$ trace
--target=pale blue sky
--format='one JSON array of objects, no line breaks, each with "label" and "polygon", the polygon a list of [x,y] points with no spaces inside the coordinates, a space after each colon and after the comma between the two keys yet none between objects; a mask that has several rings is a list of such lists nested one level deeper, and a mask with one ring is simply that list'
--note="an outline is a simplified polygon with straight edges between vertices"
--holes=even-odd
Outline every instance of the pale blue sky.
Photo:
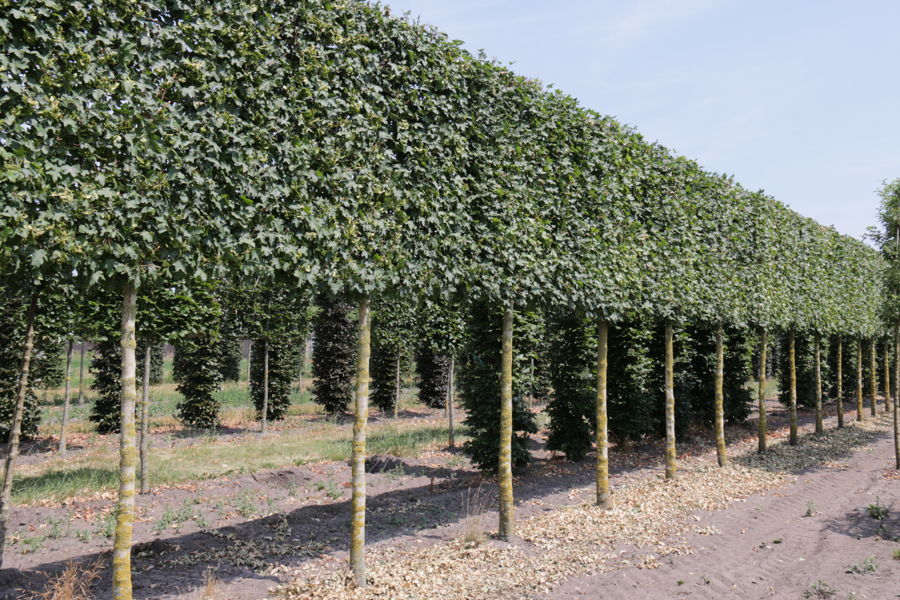
[{"label": "pale blue sky", "polygon": [[883,179],[900,177],[900,1],[726,0],[387,0],[395,15],[406,11],[465,43],[470,50],[484,49],[489,56],[512,65],[518,73],[540,79],[578,98],[584,105],[637,127],[646,136],[698,161],[708,169],[733,174],[746,188],[764,189],[799,212],[858,238],[876,219],[878,200],[875,191]]}]

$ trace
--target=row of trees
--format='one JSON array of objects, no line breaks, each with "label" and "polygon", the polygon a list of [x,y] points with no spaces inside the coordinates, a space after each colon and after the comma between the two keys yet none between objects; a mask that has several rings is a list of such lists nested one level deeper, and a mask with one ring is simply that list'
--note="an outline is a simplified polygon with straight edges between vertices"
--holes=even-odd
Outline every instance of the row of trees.
[{"label": "row of trees", "polygon": [[[3,167],[0,183],[0,274],[28,308],[0,512],[4,529],[39,316],[55,294],[117,295],[119,324],[121,465],[113,564],[114,597],[131,599],[130,558],[137,458],[135,423],[137,342],[141,332],[159,332],[152,319],[154,298],[198,289],[196,282],[241,281],[268,290],[239,311],[268,320],[280,307],[323,297],[356,318],[355,370],[351,563],[357,585],[365,585],[365,440],[372,342],[370,306],[413,299],[418,306],[472,306],[480,348],[461,357],[460,384],[474,436],[472,452],[495,462],[500,486],[500,537],[514,535],[512,467],[518,456],[513,440],[533,429],[516,389],[527,368],[513,353],[534,309],[586,328],[584,342],[596,355],[595,411],[598,504],[608,503],[607,402],[610,339],[621,323],[638,322],[653,330],[654,350],[663,356],[667,477],[675,477],[675,335],[692,328],[715,349],[714,410],[717,438],[723,440],[725,332],[755,331],[764,350],[769,333],[832,339],[882,338],[883,259],[868,247],[796,214],[763,193],[745,190],[727,177],[709,172],[610,119],[580,107],[574,99],[464,50],[437,31],[390,16],[384,8],[352,0],[296,3],[223,0],[200,7],[159,0],[50,6],[43,0],[22,0],[0,13],[0,157]],[[191,291],[186,326],[159,337],[204,332],[215,303]],[[315,373],[338,407],[347,397],[348,377],[340,381]],[[274,328],[263,340],[263,381],[276,347]],[[438,353],[453,356],[454,339],[439,336]],[[395,361],[399,351],[388,334],[379,341]],[[765,449],[765,418],[760,418],[760,448]],[[317,347],[328,343],[323,331],[316,331]],[[269,414],[264,390],[261,415]]]}]

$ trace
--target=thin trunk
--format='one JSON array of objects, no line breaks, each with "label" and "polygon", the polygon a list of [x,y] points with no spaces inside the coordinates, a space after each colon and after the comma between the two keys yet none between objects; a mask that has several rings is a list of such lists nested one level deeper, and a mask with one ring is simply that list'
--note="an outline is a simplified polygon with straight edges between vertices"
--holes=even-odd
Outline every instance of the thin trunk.
[{"label": "thin trunk", "polygon": [[797,401],[797,387],[796,364],[796,339],[794,331],[790,331],[788,335],[789,341],[789,445],[798,445]]},{"label": "thin trunk", "polygon": [[132,600],[131,564],[131,556],[132,536],[135,513],[135,477],[137,458],[135,423],[136,383],[136,347],[135,330],[137,293],[133,282],[129,281],[124,287],[121,332],[121,406],[120,429],[120,483],[117,507],[113,555],[113,599],[118,600]]},{"label": "thin trunk", "polygon": [[400,351],[398,350],[396,361],[395,387],[393,411],[393,419],[398,417],[401,388],[401,360]]},{"label": "thin trunk", "polygon": [[356,381],[352,454],[352,525],[350,555],[350,561],[355,583],[359,587],[366,587],[365,544],[366,488],[365,462],[366,456],[366,427],[368,415],[370,340],[369,298],[363,298],[359,306],[358,363]]},{"label": "thin trunk", "polygon": [[891,379],[890,376],[890,345],[888,341],[885,341],[884,346],[884,354],[883,358],[884,372],[884,395],[885,411],[890,413],[892,409]]},{"label": "thin trunk", "polygon": [[861,340],[857,340],[856,345],[856,372],[857,379],[856,388],[856,413],[856,421],[864,421],[863,398],[863,381],[862,358],[862,345]]},{"label": "thin trunk", "polygon": [[724,336],[723,327],[719,325],[716,331],[716,353],[715,390],[715,431],[718,466],[725,466],[727,463],[727,455],[724,425],[724,345],[723,340]]},{"label": "thin trunk", "polygon": [[252,351],[253,341],[249,339],[248,343],[247,358],[246,380],[249,387],[251,377],[251,373]]},{"label": "thin trunk", "polygon": [[67,347],[66,358],[64,393],[64,402],[59,445],[58,450],[60,455],[67,455],[67,445],[66,436],[70,412],[71,382],[71,367],[74,344],[74,340],[69,340]]},{"label": "thin trunk", "polygon": [[265,435],[267,428],[268,400],[269,398],[269,343],[267,339],[264,343],[263,362],[263,395],[261,419],[261,433]]},{"label": "thin trunk", "polygon": [[758,404],[759,408],[758,429],[758,453],[764,453],[767,449],[767,420],[765,396],[766,392],[766,358],[767,352],[768,334],[765,329],[760,329],[760,348],[759,365],[758,388]]},{"label": "thin trunk", "polygon": [[513,308],[509,306],[504,310],[502,333],[501,367],[500,380],[500,423],[498,477],[500,491],[499,498],[499,539],[509,541],[513,536],[514,508],[511,456],[512,424],[512,373],[513,331]]},{"label": "thin trunk", "polygon": [[823,433],[824,429],[823,418],[822,395],[821,355],[821,339],[819,335],[816,335],[815,340],[815,384],[816,388],[815,393],[815,429],[816,433]]},{"label": "thin trunk", "polygon": [[449,371],[448,392],[447,396],[449,447],[451,448],[455,448],[455,434],[454,411],[454,407],[455,395],[454,391],[455,385],[455,356],[450,357]]},{"label": "thin trunk", "polygon": [[871,414],[873,417],[877,416],[877,390],[878,386],[877,369],[877,360],[876,343],[874,339],[870,343],[870,366],[871,374],[870,383],[871,405],[870,403]]},{"label": "thin trunk", "polygon": [[671,323],[666,323],[665,328],[665,422],[666,438],[665,461],[665,479],[673,479],[676,473],[675,412],[674,379],[674,365],[673,328]]},{"label": "thin trunk", "polygon": [[2,566],[2,559],[5,546],[15,462],[18,455],[25,401],[27,393],[34,339],[35,325],[35,318],[37,310],[37,292],[33,292],[28,310],[26,334],[22,355],[16,398],[3,474],[2,488],[0,488],[0,566]]},{"label": "thin trunk", "polygon": [[152,359],[152,347],[148,343],[145,350],[142,383],[142,387],[140,421],[140,443],[139,447],[140,479],[140,488],[141,494],[145,494],[149,492],[149,468],[148,464],[149,446],[149,433],[150,375]]},{"label": "thin trunk", "polygon": [[596,443],[597,447],[596,480],[596,502],[599,507],[606,508],[610,507],[608,444],[607,382],[608,366],[608,337],[609,325],[607,320],[601,319],[598,325],[597,366],[596,393]]},{"label": "thin trunk", "polygon": [[894,332],[895,358],[895,364],[894,379],[898,387],[893,397],[893,428],[895,451],[895,465],[896,469],[900,470],[900,423],[898,423],[898,413],[900,413],[900,328],[895,327]]},{"label": "thin trunk", "polygon": [[84,373],[86,354],[86,342],[82,341],[80,345],[79,385],[78,402],[79,406],[83,405],[85,400],[84,387]]},{"label": "thin trunk", "polygon": [[837,343],[836,376],[836,404],[838,424],[837,428],[844,428],[843,392],[843,380],[842,361],[843,359],[842,338],[838,338]]}]

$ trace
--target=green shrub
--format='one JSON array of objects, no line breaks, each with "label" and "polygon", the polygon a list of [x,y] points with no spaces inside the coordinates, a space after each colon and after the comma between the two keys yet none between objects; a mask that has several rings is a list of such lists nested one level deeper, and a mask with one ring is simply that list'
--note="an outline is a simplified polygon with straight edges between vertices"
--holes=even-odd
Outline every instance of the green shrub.
[{"label": "green shrub", "polygon": [[316,317],[314,327],[313,368],[313,400],[324,407],[329,416],[347,412],[353,397],[356,366],[357,324],[353,316],[355,312],[349,303],[328,298],[323,296],[318,301],[321,310]]}]

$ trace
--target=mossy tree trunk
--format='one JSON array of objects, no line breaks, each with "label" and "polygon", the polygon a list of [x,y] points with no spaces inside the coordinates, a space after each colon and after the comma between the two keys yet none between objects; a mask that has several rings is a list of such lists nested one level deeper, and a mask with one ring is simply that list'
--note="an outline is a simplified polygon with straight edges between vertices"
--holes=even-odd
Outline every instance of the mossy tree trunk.
[{"label": "mossy tree trunk", "polygon": [[80,347],[79,383],[78,402],[79,406],[83,405],[85,400],[84,387],[84,373],[86,358],[86,342],[81,340]]},{"label": "mossy tree trunk", "polygon": [[249,383],[251,379],[252,354],[252,350],[253,342],[252,340],[248,341],[247,358],[247,362],[246,379]]},{"label": "mossy tree trunk", "polygon": [[133,282],[129,281],[124,287],[121,329],[121,385],[119,490],[117,506],[113,554],[113,600],[132,600],[131,553],[133,526],[135,514],[135,480],[137,456],[135,424],[136,384],[136,340],[135,335],[136,313],[136,289]]},{"label": "mossy tree trunk", "polygon": [[152,356],[152,345],[148,343],[145,349],[142,380],[142,390],[140,408],[140,432],[139,453],[140,475],[140,490],[141,494],[147,494],[149,491],[149,421],[150,387]]},{"label": "mossy tree trunk", "polygon": [[860,422],[864,420],[863,400],[863,379],[862,356],[862,342],[858,339],[856,343],[856,421]]},{"label": "mossy tree trunk", "polygon": [[609,322],[602,318],[598,324],[596,397],[596,500],[598,507],[605,508],[610,507],[608,444],[607,377],[608,371],[608,344]]},{"label": "mossy tree trunk", "polygon": [[788,335],[789,373],[789,445],[797,445],[798,441],[797,400],[796,350],[796,337],[794,332],[790,331]]},{"label": "mossy tree trunk", "polygon": [[28,387],[35,333],[35,319],[37,311],[37,291],[32,294],[27,316],[27,322],[16,396],[16,402],[13,415],[4,466],[2,486],[0,490],[0,566],[2,566],[2,559],[5,546],[10,507],[15,462],[18,455],[26,397],[28,391]]},{"label": "mossy tree trunk", "polygon": [[355,584],[359,587],[366,587],[365,542],[366,493],[365,461],[366,457],[366,429],[368,414],[370,345],[371,341],[369,298],[363,298],[359,304],[359,323],[357,365],[352,452],[352,496],[351,500],[352,514],[350,560]]},{"label": "mossy tree trunk", "polygon": [[71,385],[71,366],[74,347],[74,340],[70,339],[67,345],[64,381],[64,402],[59,444],[58,448],[59,454],[65,456],[67,452],[67,432],[70,413]]},{"label": "mossy tree trunk", "polygon": [[871,405],[870,403],[871,414],[873,417],[877,416],[877,392],[878,388],[877,365],[877,356],[876,343],[873,338],[870,343],[870,368],[871,374],[870,381],[870,385]]},{"label": "mossy tree trunk", "polygon": [[500,423],[498,479],[500,491],[499,506],[499,538],[508,542],[513,537],[514,508],[512,472],[512,437],[513,415],[512,392],[513,330],[513,308],[509,305],[504,312],[502,331],[500,391]]},{"label": "mossy tree trunk", "polygon": [[398,350],[396,361],[395,386],[393,412],[393,418],[397,419],[399,411],[399,406],[401,391],[401,356]]},{"label": "mossy tree trunk", "polygon": [[900,470],[900,413],[900,383],[900,328],[895,326],[894,330],[895,364],[894,379],[898,386],[897,392],[893,396],[893,428],[895,452],[895,468]]},{"label": "mossy tree trunk", "polygon": [[664,380],[665,390],[665,423],[666,439],[665,462],[665,479],[671,479],[675,477],[677,468],[676,461],[675,418],[674,371],[673,327],[671,323],[666,323],[665,328],[665,376]]},{"label": "mossy tree trunk", "polygon": [[821,353],[821,337],[817,334],[814,341],[815,347],[815,428],[816,433],[823,433],[824,429],[823,418],[822,393]]},{"label": "mossy tree trunk", "polygon": [[762,328],[759,333],[760,341],[758,382],[758,409],[759,413],[758,424],[758,452],[763,453],[767,451],[767,420],[765,396],[766,394],[766,367],[768,336],[766,329]]},{"label": "mossy tree trunk", "polygon": [[453,404],[455,399],[455,356],[451,356],[449,366],[449,378],[446,404],[447,408],[448,426],[448,442],[450,448],[455,448],[455,435],[454,408]]},{"label": "mossy tree trunk", "polygon": [[267,428],[269,393],[269,343],[267,339],[264,343],[263,360],[263,388],[262,401],[261,424],[261,433],[265,435]]},{"label": "mossy tree trunk", "polygon": [[888,341],[885,341],[884,346],[883,361],[884,383],[884,394],[885,412],[892,412],[892,398],[891,389],[890,366],[890,345]]},{"label": "mossy tree trunk", "polygon": [[843,390],[843,349],[842,338],[838,338],[836,352],[836,399],[837,421],[837,428],[844,428]]},{"label": "mossy tree trunk", "polygon": [[717,327],[715,340],[716,346],[716,360],[714,390],[714,423],[718,466],[724,466],[727,464],[727,451],[724,427],[724,342],[723,344],[724,332],[721,324]]}]

